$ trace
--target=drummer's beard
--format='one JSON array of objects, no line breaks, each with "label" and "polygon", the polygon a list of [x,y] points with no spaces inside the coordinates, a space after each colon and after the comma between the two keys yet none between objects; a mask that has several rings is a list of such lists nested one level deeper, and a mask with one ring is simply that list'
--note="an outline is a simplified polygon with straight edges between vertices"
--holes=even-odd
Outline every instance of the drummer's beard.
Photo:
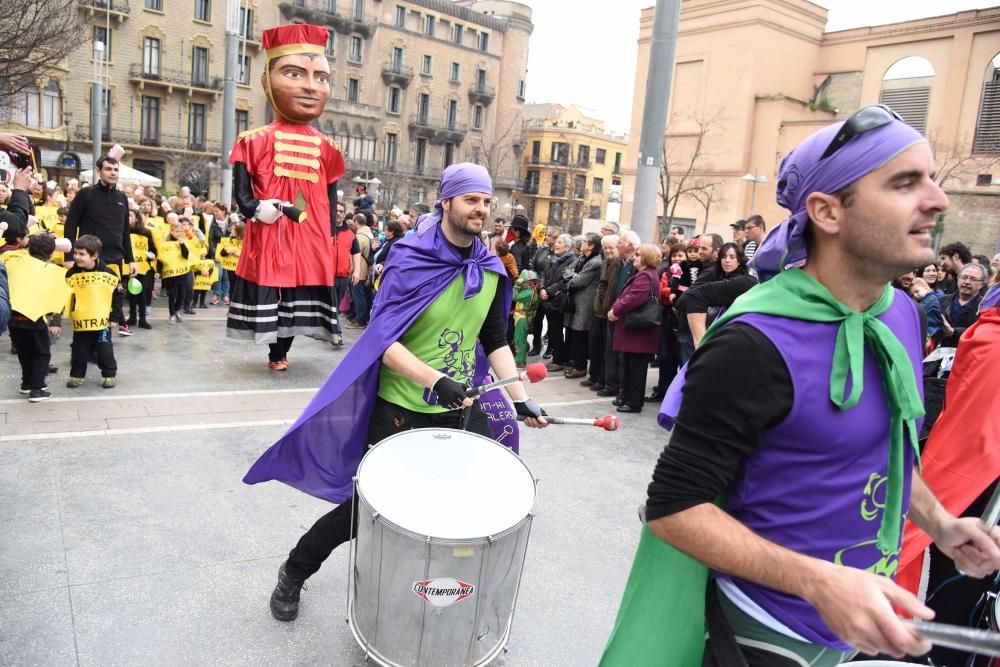
[{"label": "drummer's beard", "polygon": [[447,211],[447,221],[452,230],[472,239],[479,237],[485,223],[485,216],[475,212],[465,215],[451,208]]}]

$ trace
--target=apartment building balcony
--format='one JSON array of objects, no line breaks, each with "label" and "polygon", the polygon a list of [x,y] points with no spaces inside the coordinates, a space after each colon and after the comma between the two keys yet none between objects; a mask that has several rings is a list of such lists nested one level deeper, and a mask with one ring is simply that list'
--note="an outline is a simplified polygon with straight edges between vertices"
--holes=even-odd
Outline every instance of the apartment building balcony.
[{"label": "apartment building balcony", "polygon": [[327,110],[339,114],[368,119],[373,120],[381,120],[383,117],[383,110],[380,106],[364,104],[331,97],[327,103]]},{"label": "apartment building balcony", "polygon": [[475,84],[469,88],[468,95],[470,102],[474,104],[480,104],[487,107],[496,98],[496,89],[491,86]]},{"label": "apartment building balcony", "polygon": [[468,131],[469,125],[431,120],[428,116],[420,114],[414,114],[410,117],[409,126],[410,132],[416,137],[427,138],[432,144],[461,143],[464,139]]},{"label": "apartment building balcony", "polygon": [[78,4],[87,14],[89,19],[98,13],[102,14],[109,13],[120,23],[124,21],[130,15],[130,6],[128,0],[78,0]]},{"label": "apartment building balcony", "polygon": [[[144,133],[133,128],[114,128],[105,133],[106,141],[120,144],[126,148],[142,148],[175,152],[180,151],[193,153],[218,155],[221,151],[221,142],[209,140],[201,142],[192,142],[188,136],[161,132],[157,134],[153,133]],[[89,124],[76,124],[74,134],[74,140],[89,141],[91,137],[91,129]]]},{"label": "apartment building balcony", "polygon": [[130,82],[137,84],[140,90],[144,90],[146,86],[165,88],[169,94],[176,90],[184,91],[190,97],[197,92],[207,93],[217,97],[222,96],[223,84],[223,78],[209,76],[202,79],[193,76],[190,71],[161,68],[155,70],[144,67],[143,63],[131,63],[129,70],[129,78]]},{"label": "apartment building balcony", "polygon": [[293,0],[279,3],[278,7],[283,17],[289,20],[299,19],[312,24],[329,26],[337,32],[344,34],[357,33],[367,39],[374,34],[378,23],[376,18],[359,17],[352,14],[346,16],[339,13],[335,4],[324,0]]},{"label": "apartment building balcony", "polygon": [[399,63],[394,63],[390,61],[385,64],[382,69],[382,79],[385,85],[397,85],[403,88],[407,88],[414,75],[414,71],[412,66],[406,66]]}]

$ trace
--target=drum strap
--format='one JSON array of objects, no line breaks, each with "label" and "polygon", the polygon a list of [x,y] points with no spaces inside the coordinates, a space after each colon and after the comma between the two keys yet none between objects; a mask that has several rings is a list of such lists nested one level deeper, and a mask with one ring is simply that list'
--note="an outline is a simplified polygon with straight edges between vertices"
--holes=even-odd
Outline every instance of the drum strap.
[{"label": "drum strap", "polygon": [[462,409],[462,413],[460,419],[460,430],[464,431],[468,430],[468,427],[471,420],[473,407],[470,405]]},{"label": "drum strap", "polygon": [[714,658],[714,664],[730,667],[748,667],[748,664],[737,642],[733,631],[720,605],[718,588],[714,579],[710,579],[706,591],[706,627],[708,634],[707,650],[711,652]]}]

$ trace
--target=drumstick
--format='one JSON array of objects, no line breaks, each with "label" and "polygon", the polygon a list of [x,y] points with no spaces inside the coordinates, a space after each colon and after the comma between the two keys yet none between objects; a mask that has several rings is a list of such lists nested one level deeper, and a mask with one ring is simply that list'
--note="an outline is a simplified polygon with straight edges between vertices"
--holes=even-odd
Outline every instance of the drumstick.
[{"label": "drumstick", "polygon": [[[584,425],[602,428],[606,431],[616,431],[620,426],[620,421],[617,417],[608,415],[594,418],[574,418],[543,415],[543,417],[549,424],[576,425]],[[524,421],[525,417],[520,415],[516,418],[520,421]]]},{"label": "drumstick", "polygon": [[497,388],[511,384],[515,382],[527,380],[531,383],[539,382],[547,377],[547,370],[544,364],[538,363],[534,363],[527,366],[524,373],[519,373],[515,376],[503,379],[484,385],[467,389],[465,395],[470,398],[474,398]]},{"label": "drumstick", "polygon": [[981,518],[981,527],[988,532],[1000,522],[1000,485],[997,485],[991,498]]},{"label": "drumstick", "polygon": [[1000,633],[961,626],[915,620],[903,622],[907,627],[935,645],[971,652],[984,656],[1000,657]]}]

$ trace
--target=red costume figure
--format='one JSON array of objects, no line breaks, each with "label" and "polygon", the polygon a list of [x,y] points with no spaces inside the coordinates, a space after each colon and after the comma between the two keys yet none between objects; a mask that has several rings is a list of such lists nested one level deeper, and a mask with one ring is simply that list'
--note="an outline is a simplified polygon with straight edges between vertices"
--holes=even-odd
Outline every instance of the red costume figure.
[{"label": "red costume figure", "polygon": [[296,24],[267,29],[262,39],[267,56],[261,82],[279,119],[263,127],[240,134],[229,159],[234,166],[234,195],[239,208],[248,220],[227,322],[228,337],[270,344],[270,367],[275,370],[287,369],[287,353],[295,334],[332,341],[336,323],[336,310],[331,291],[334,281],[334,263],[330,245],[331,232],[336,226],[335,202],[338,180],[345,171],[343,157],[335,142],[309,125],[323,113],[329,93],[330,72],[324,53],[328,33],[324,27]]}]

